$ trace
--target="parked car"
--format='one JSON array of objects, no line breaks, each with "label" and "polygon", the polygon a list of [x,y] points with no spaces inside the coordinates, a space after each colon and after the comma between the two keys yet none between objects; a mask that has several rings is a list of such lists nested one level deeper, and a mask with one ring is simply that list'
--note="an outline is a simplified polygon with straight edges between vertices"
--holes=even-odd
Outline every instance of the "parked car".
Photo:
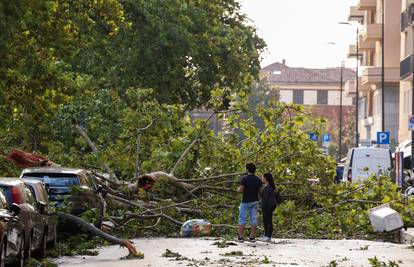
[{"label": "parked car", "polygon": [[336,174],[334,178],[335,182],[337,183],[341,182],[341,181],[343,178],[344,168],[344,164],[339,164],[341,163],[337,164],[336,170]]},{"label": "parked car", "polygon": [[5,197],[2,191],[0,189],[0,258],[0,266],[5,266],[5,263],[18,263],[15,265],[22,267],[24,266],[24,226],[18,216],[20,212],[20,208],[18,204],[13,204],[9,206]]},{"label": "parked car", "polygon": [[[54,202],[58,208],[67,197],[70,205],[70,212],[75,215],[79,215],[88,210],[95,209],[97,217],[95,224],[100,229],[105,212],[106,204],[104,197],[106,192],[100,187],[86,170],[80,169],[48,167],[42,167],[38,168],[29,168],[22,171],[21,178],[28,178],[40,180],[45,183],[48,188],[49,195],[49,199]],[[71,195],[71,188],[75,186],[79,187],[79,191],[76,195]]]},{"label": "parked car", "polygon": [[41,181],[33,179],[23,178],[24,182],[29,186],[39,206],[43,205],[38,203],[45,203],[44,208],[40,212],[46,226],[46,242],[42,242],[43,247],[40,251],[40,257],[43,257],[42,252],[46,251],[46,246],[48,243],[51,247],[55,246],[57,239],[57,218],[51,215],[54,211],[54,208],[49,198],[45,184]]},{"label": "parked car", "polygon": [[349,150],[344,167],[343,178],[341,180],[351,182],[364,182],[368,178],[375,174],[378,175],[382,172],[386,171],[392,168],[392,157],[391,152],[389,149],[374,147],[360,147],[356,148],[353,148]]},{"label": "parked car", "polygon": [[32,252],[39,252],[40,256],[44,252],[40,250],[43,249],[43,243],[45,239],[47,231],[44,221],[40,212],[45,208],[43,203],[36,202],[31,190],[24,182],[24,181],[18,178],[0,178],[0,187],[3,191],[9,205],[17,204],[20,208],[20,212],[18,216],[22,222],[24,226],[24,259],[30,259]]}]

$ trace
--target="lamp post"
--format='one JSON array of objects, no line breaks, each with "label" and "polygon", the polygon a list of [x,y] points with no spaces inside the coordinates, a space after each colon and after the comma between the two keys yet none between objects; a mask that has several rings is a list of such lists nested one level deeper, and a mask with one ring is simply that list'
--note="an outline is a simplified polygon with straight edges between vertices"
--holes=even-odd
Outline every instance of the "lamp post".
[{"label": "lamp post", "polygon": [[340,75],[340,97],[339,116],[339,143],[338,156],[339,154],[338,160],[340,161],[342,157],[342,116],[342,108],[343,82],[343,77],[344,61],[341,62]]},{"label": "lamp post", "polygon": [[355,138],[355,147],[358,147],[359,145],[359,81],[358,77],[359,67],[359,29],[357,26],[356,35],[356,78],[355,82],[356,90],[356,102],[355,123],[356,127]]},{"label": "lamp post", "polygon": [[[414,116],[414,50],[413,51],[413,55],[411,55],[411,70],[413,77],[412,76],[411,87],[411,117]],[[413,175],[414,165],[414,131],[412,128],[411,131],[411,171],[411,175]],[[414,49],[414,47],[412,48]]]},{"label": "lamp post", "polygon": [[[356,62],[355,83],[356,92],[355,115],[355,128],[356,126],[355,135],[355,147],[359,147],[359,78],[358,80],[359,66],[359,28],[357,25],[356,30]],[[357,23],[362,23],[365,17],[361,16],[355,16],[350,19],[351,20],[359,22]],[[337,24],[346,25],[354,25],[348,22],[340,22]]]},{"label": "lamp post", "polygon": [[381,19],[382,21],[381,32],[382,37],[381,42],[382,49],[381,47],[381,57],[382,61],[381,68],[381,84],[382,90],[381,94],[382,94],[381,100],[382,108],[382,130],[384,133],[385,129],[385,81],[384,76],[385,68],[384,70],[385,55],[384,50],[385,44],[384,35],[385,37],[384,31],[385,33],[384,21],[385,23],[384,16],[384,0],[382,0],[381,3]]}]

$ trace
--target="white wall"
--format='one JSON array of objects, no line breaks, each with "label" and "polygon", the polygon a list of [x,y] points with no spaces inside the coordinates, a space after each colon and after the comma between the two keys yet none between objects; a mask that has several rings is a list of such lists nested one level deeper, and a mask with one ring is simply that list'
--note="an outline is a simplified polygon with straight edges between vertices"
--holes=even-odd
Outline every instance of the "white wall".
[{"label": "white wall", "polygon": [[286,103],[292,103],[293,101],[293,91],[291,90],[280,90],[279,93],[280,97],[280,101]]},{"label": "white wall", "polygon": [[316,105],[317,103],[317,91],[315,90],[305,90],[304,93],[304,105]]}]

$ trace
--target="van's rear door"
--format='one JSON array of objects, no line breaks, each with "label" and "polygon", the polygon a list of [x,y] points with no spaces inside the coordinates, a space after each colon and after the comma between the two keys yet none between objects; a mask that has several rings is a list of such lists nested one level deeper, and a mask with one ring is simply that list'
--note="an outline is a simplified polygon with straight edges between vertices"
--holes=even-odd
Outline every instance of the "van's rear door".
[{"label": "van's rear door", "polygon": [[358,148],[360,149],[355,149],[352,162],[352,172],[353,182],[362,182],[374,174],[379,175],[380,171],[384,171],[391,167],[391,162],[390,153],[388,149],[378,148]]}]

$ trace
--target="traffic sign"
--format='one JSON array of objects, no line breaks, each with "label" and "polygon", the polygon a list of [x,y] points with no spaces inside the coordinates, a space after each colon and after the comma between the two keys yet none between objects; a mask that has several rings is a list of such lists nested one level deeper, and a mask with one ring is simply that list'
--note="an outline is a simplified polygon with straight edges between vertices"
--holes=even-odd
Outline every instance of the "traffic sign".
[{"label": "traffic sign", "polygon": [[310,139],[314,141],[318,141],[318,137],[316,133],[311,132],[307,133],[309,134]]},{"label": "traffic sign", "polygon": [[324,139],[322,139],[323,143],[328,143],[331,141],[331,137],[330,134],[324,134],[322,138]]},{"label": "traffic sign", "polygon": [[412,116],[409,118],[409,122],[408,125],[409,130],[414,130],[414,116]]},{"label": "traffic sign", "polygon": [[382,145],[389,145],[390,143],[390,132],[386,131],[387,132],[377,132],[377,144]]},{"label": "traffic sign", "polygon": [[331,139],[331,138],[330,134],[323,134],[322,137],[322,146],[325,147],[329,147]]}]

